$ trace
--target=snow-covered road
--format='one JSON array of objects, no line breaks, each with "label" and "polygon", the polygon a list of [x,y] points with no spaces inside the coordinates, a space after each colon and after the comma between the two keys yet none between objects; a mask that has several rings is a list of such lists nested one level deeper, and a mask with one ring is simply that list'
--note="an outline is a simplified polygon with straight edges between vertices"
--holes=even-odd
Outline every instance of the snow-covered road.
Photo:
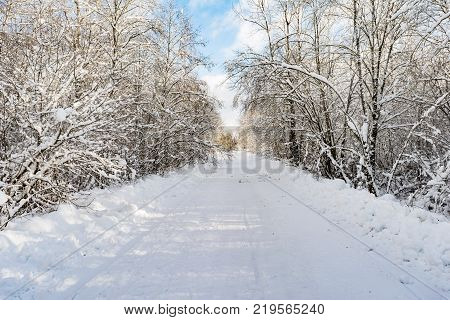
[{"label": "snow-covered road", "polygon": [[[440,299],[443,291],[429,287],[382,257],[379,251],[371,249],[307,205],[311,195],[304,199],[297,186],[301,181],[287,179],[289,169],[281,166],[258,169],[258,157],[240,151],[232,161],[222,161],[214,173],[202,173],[199,169],[165,178],[156,178],[115,190],[99,191],[92,212],[67,206],[61,208],[58,213],[33,219],[33,223],[17,222],[0,237],[0,248],[7,258],[0,262],[0,295],[10,298],[55,299],[412,299],[423,298]],[[318,194],[316,199],[325,199],[336,194]],[[427,275],[412,272],[421,279],[429,279]]]}]

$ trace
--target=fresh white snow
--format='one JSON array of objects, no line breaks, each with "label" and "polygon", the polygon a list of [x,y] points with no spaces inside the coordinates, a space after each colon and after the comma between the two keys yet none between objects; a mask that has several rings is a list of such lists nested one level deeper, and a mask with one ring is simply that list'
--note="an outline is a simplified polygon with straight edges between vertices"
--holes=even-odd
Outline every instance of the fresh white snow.
[{"label": "fresh white snow", "polygon": [[66,121],[67,118],[69,114],[69,110],[68,110],[61,108],[57,108],[55,112],[55,118],[57,122],[62,122]]},{"label": "fresh white snow", "polygon": [[343,181],[317,180],[308,174],[245,152],[237,152],[232,161],[223,160],[212,173],[198,168],[178,172],[166,177],[150,177],[131,185],[92,192],[95,199],[89,208],[76,208],[71,205],[62,205],[59,210],[48,215],[14,221],[0,236],[0,297],[12,299],[423,299],[439,299],[450,296],[450,222],[443,217],[418,209],[405,207],[391,197],[375,198],[367,192],[351,189]]},{"label": "fresh white snow", "polygon": [[6,194],[4,192],[0,191],[0,206],[5,204],[8,200],[8,198]]}]

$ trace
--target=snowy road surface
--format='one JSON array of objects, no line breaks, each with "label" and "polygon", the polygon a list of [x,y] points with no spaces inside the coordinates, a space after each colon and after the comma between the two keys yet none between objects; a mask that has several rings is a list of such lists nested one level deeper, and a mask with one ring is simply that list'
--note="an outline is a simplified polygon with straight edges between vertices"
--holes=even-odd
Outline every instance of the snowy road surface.
[{"label": "snowy road surface", "polygon": [[[17,222],[0,237],[0,247],[6,259],[0,262],[0,294],[11,299],[278,299],[415,299],[420,298],[441,299],[444,290],[429,287],[381,257],[378,250],[372,250],[304,204],[312,199],[310,194],[300,192],[295,187],[303,181],[287,179],[289,169],[280,167],[280,172],[257,168],[259,157],[240,151],[232,161],[222,161],[215,172],[207,174],[197,170],[164,178],[151,178],[135,185],[109,190],[100,190],[91,210],[63,206],[58,212],[26,222]],[[417,268],[410,268],[403,266],[426,283],[434,278]],[[334,198],[336,194],[321,194],[320,188],[311,189],[318,199]],[[354,205],[347,200],[344,204],[350,208]],[[449,278],[441,278],[442,282],[447,282]]]}]

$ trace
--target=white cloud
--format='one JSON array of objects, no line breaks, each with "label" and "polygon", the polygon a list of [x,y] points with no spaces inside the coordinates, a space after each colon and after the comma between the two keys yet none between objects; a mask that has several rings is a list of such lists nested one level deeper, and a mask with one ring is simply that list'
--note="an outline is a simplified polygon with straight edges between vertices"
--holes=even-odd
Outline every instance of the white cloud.
[{"label": "white cloud", "polygon": [[236,50],[243,49],[248,47],[256,51],[259,51],[263,49],[266,41],[265,34],[261,31],[255,29],[254,25],[244,21],[240,21],[237,34],[235,40],[234,44],[228,49],[232,50]]},{"label": "white cloud", "polygon": [[[257,51],[261,51],[264,47],[266,42],[265,33],[262,31],[257,29],[255,25],[249,22],[244,21],[237,15],[233,9],[225,14],[221,24],[217,25],[214,29],[227,30],[224,32],[229,32],[230,29],[235,32],[235,37],[233,43],[228,47],[224,49],[224,56],[227,58],[231,58],[234,52],[248,48]],[[238,6],[246,11],[248,6],[246,2],[241,0]]]},{"label": "white cloud", "polygon": [[203,81],[207,83],[211,94],[223,103],[223,107],[220,112],[222,117],[223,122],[225,126],[239,126],[240,111],[233,107],[233,101],[235,94],[233,90],[229,88],[229,83],[225,74],[208,74],[201,77]]},{"label": "white cloud", "polygon": [[199,8],[202,7],[213,4],[215,0],[189,0],[189,4],[188,4],[191,9]]},{"label": "white cloud", "polygon": [[218,18],[212,19],[208,27],[209,29],[209,34],[211,38],[215,38],[221,35],[221,34],[225,34],[230,33],[230,32],[235,33],[237,25],[237,20],[232,9],[231,11],[226,12]]},{"label": "white cloud", "polygon": [[[223,61],[233,58],[234,52],[248,48],[258,51],[262,50],[266,43],[265,33],[257,30],[253,24],[243,21],[232,9],[220,16],[215,17],[209,21],[208,28],[208,38],[214,42],[218,42],[214,44],[215,50],[215,56],[219,58],[218,64],[220,65]],[[229,88],[229,84],[226,80],[226,76],[225,72],[216,70],[215,73],[204,74],[201,78],[207,83],[211,94],[215,96],[223,105],[221,112],[222,119],[225,126],[239,126],[240,111],[233,107],[233,101],[235,94],[233,90]],[[210,5],[216,0],[189,0],[189,8],[201,11],[200,7]],[[247,2],[242,0],[237,5],[245,10],[248,9]],[[224,38],[226,42],[222,42]],[[230,43],[229,45],[224,43]]]}]

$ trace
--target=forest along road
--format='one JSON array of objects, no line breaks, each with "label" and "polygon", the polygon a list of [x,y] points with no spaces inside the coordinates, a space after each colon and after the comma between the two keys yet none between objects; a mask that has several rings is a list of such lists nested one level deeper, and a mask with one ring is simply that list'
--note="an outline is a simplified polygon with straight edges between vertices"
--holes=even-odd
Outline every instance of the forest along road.
[{"label": "forest along road", "polygon": [[412,280],[408,275],[335,225],[301,203],[301,194],[292,195],[284,190],[290,187],[284,173],[288,170],[275,162],[268,162],[249,153],[237,152],[233,160],[223,160],[213,173],[194,170],[179,175],[181,182],[165,192],[156,207],[142,207],[134,214],[143,219],[129,219],[120,223],[122,235],[109,254],[102,254],[103,239],[98,239],[85,248],[85,253],[72,256],[35,281],[15,293],[9,298],[104,299],[394,299],[441,298],[436,292],[419,281]]}]

